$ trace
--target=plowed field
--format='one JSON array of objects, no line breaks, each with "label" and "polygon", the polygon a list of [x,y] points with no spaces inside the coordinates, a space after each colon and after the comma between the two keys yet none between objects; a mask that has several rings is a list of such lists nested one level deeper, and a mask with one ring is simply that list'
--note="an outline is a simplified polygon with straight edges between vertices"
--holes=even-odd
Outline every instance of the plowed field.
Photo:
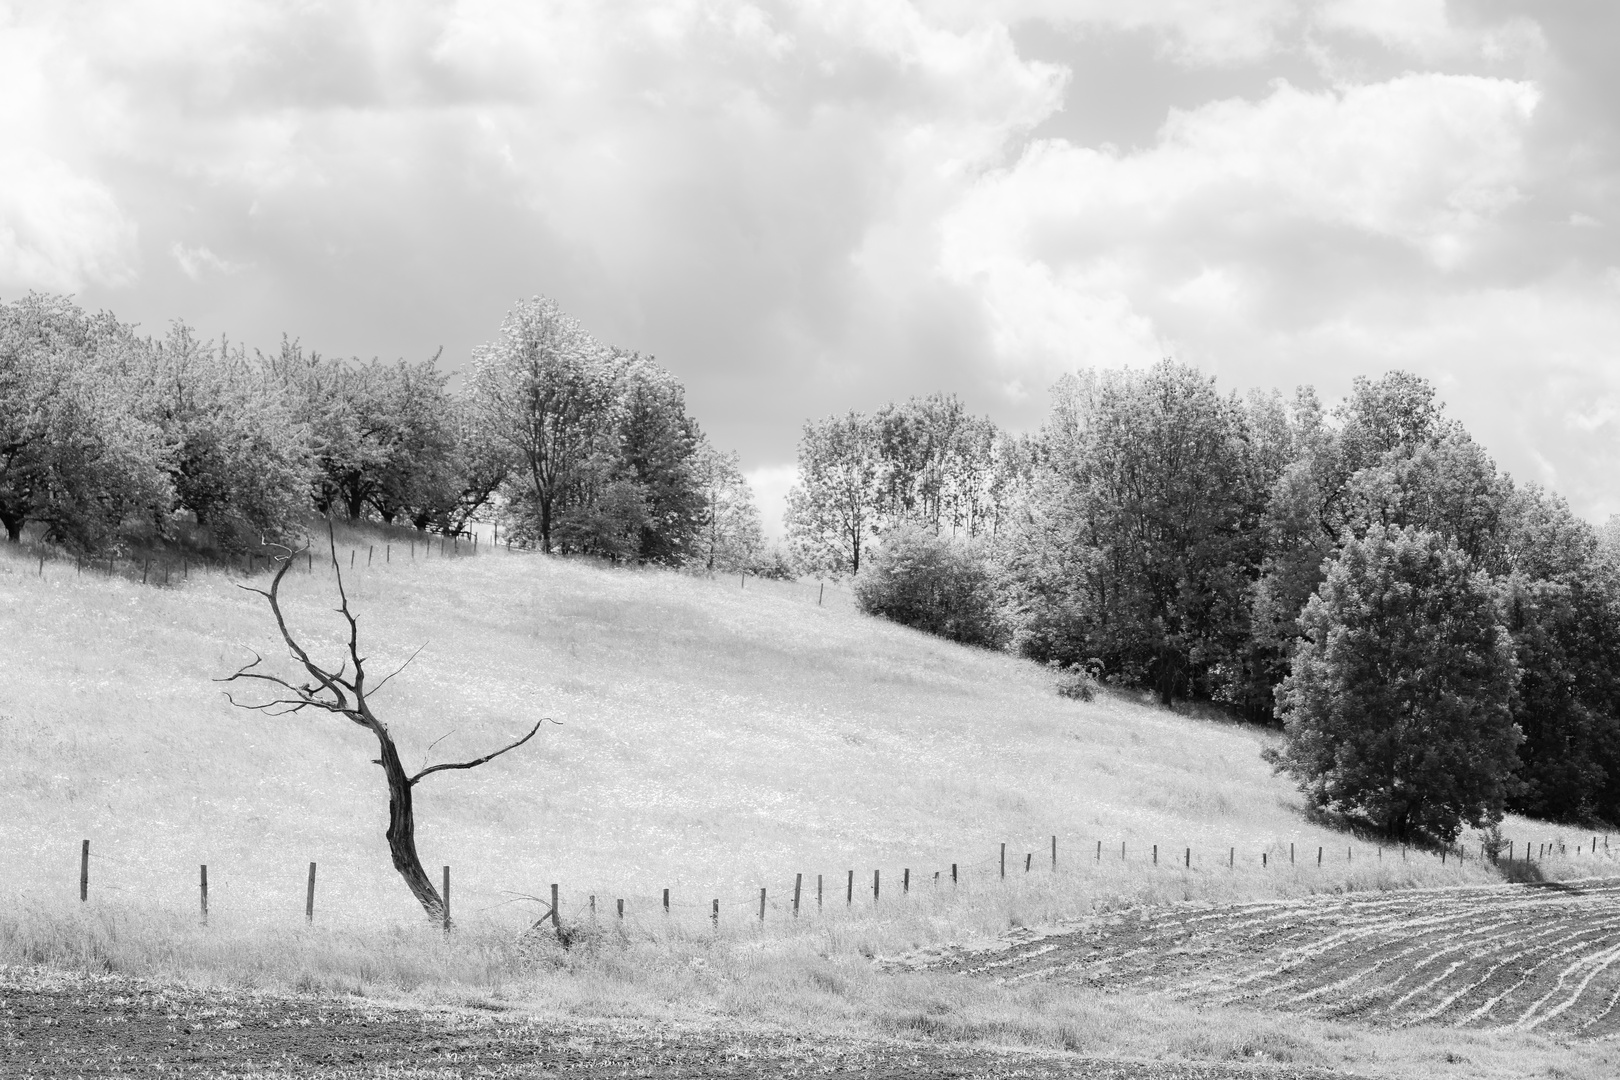
[{"label": "plowed field", "polygon": [[1396,1027],[1416,1024],[1533,1030],[1587,1037],[1620,1035],[1620,879],[1552,884],[1482,886],[1351,895],[1197,908],[1158,909],[1100,918],[1074,931],[1016,940],[1006,949],[949,955],[933,965],[1008,981],[1051,979],[1106,989],[1157,991],[1199,1005],[1244,1005]]},{"label": "plowed field", "polygon": [[535,1078],[728,1078],[748,1080],[836,1076],[916,1080],[1332,1080],[1349,1074],[1306,1068],[1086,1059],[1073,1054],[1020,1052],[970,1046],[798,1033],[734,1023],[688,1024],[598,1022],[468,1010],[415,1009],[344,999],[202,990],[129,979],[0,969],[0,1076],[8,1080],[87,1080],[102,1077],[158,1076],[188,1080],[531,1080]]}]

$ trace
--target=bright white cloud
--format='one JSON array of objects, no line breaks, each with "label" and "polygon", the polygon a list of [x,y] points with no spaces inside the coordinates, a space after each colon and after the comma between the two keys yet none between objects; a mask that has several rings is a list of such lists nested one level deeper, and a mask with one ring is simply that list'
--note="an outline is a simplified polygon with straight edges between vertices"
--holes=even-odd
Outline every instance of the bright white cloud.
[{"label": "bright white cloud", "polygon": [[1102,31],[1152,31],[1161,34],[1166,54],[1185,64],[1226,66],[1255,61],[1275,52],[1285,31],[1301,19],[1299,0],[1135,0],[1126,4],[1112,0],[1001,0],[988,6],[1008,21],[1035,18],[1083,33]]},{"label": "bright white cloud", "polygon": [[1432,61],[1472,55],[1492,60],[1524,55],[1545,45],[1535,22],[1519,16],[1488,24],[1459,24],[1452,19],[1445,0],[1326,0],[1311,13],[1311,24],[1317,28],[1364,35],[1402,53]]},{"label": "bright white cloud", "polygon": [[1440,268],[1459,266],[1494,215],[1515,200],[1524,170],[1524,138],[1537,98],[1528,84],[1466,76],[1422,75],[1369,86],[1309,93],[1281,83],[1262,101],[1226,100],[1170,116],[1157,146],[1136,155],[1084,148],[1056,140],[1035,144],[1014,167],[989,175],[947,221],[942,259],[944,273],[980,289],[1003,363],[1047,375],[1054,363],[1137,363],[1163,354],[1165,330],[1156,329],[1142,306],[1186,306],[1209,317],[1259,314],[1256,277],[1242,266],[1263,262],[1304,229],[1363,234],[1414,249]]},{"label": "bright white cloud", "polygon": [[798,481],[797,467],[792,464],[763,466],[746,472],[745,477],[753,492],[755,503],[760,512],[764,531],[767,538],[782,538],[785,534],[785,516],[789,491]]}]

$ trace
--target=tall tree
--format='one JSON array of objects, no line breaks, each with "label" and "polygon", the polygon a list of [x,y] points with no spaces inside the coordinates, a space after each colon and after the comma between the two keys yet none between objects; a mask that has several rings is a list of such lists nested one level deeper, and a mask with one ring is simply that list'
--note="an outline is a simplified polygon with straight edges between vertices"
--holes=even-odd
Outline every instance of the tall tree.
[{"label": "tall tree", "polygon": [[695,555],[705,570],[740,571],[753,562],[764,544],[759,512],[753,500],[752,489],[743,474],[736,453],[721,453],[704,439],[695,458],[694,473],[703,501],[703,514]]},{"label": "tall tree", "polygon": [[177,321],[162,341],[149,343],[136,373],[141,414],[158,428],[166,449],[165,460],[177,510],[189,511],[198,525],[211,531],[215,541],[228,548],[282,536],[304,505],[312,474],[307,432],[295,423],[279,389],[248,361],[243,349],[200,340],[188,326]]},{"label": "tall tree", "polygon": [[833,574],[859,574],[863,553],[879,525],[882,476],[879,444],[872,420],[852,410],[848,415],[805,424],[798,451],[799,482],[789,492],[786,520],[787,535],[797,554],[806,565]]},{"label": "tall tree", "polygon": [[704,510],[702,493],[695,471],[695,457],[703,437],[695,420],[686,412],[683,386],[669,373],[648,358],[631,353],[620,358],[621,369],[614,419],[617,465],[615,478],[637,485],[646,509],[635,554],[643,561],[679,566],[695,554]]},{"label": "tall tree", "polygon": [[1279,689],[1286,738],[1282,750],[1269,756],[1278,769],[1292,774],[1312,807],[1360,818],[1397,837],[1424,834],[1450,841],[1463,825],[1499,821],[1511,790],[1516,748],[1522,737],[1511,716],[1515,673],[1510,636],[1501,624],[1493,585],[1454,544],[1429,531],[1376,525],[1343,546],[1302,617],[1307,639],[1294,654],[1291,672]]},{"label": "tall tree", "polygon": [[1248,635],[1249,591],[1259,565],[1258,523],[1271,482],[1267,456],[1258,455],[1244,402],[1217,394],[1212,381],[1168,360],[1146,372],[1116,371],[1064,378],[1056,389],[1052,417],[1043,434],[1044,473],[1005,557],[1018,603],[1026,615],[1022,647],[1037,658],[1072,663],[1097,658],[1112,676],[1128,684],[1152,686],[1165,702],[1184,697],[1229,697],[1241,680],[1241,655]]},{"label": "tall tree", "polygon": [[575,472],[604,451],[604,442],[611,434],[608,413],[614,394],[613,368],[607,350],[547,297],[518,303],[503,320],[498,338],[475,349],[469,394],[481,413],[486,430],[512,450],[534,509],[534,525],[542,550],[551,552],[553,517],[565,487],[576,480]]},{"label": "tall tree", "polygon": [[10,542],[18,542],[26,523],[44,523],[49,538],[88,551],[115,543],[120,525],[133,513],[161,521],[173,500],[161,432],[142,416],[129,372],[144,346],[130,329],[106,314],[89,316],[66,298],[32,294],[20,301],[0,305],[0,521]]}]

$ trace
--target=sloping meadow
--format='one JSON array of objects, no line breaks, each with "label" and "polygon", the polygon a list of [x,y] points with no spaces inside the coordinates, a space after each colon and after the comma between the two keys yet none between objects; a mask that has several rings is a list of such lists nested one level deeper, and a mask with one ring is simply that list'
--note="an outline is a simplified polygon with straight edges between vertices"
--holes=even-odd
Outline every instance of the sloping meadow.
[{"label": "sloping meadow", "polygon": [[[433,876],[452,866],[452,909],[468,940],[507,941],[545,914],[551,883],[559,885],[562,925],[661,939],[813,937],[822,953],[889,954],[944,941],[983,941],[1015,925],[1044,924],[1134,902],[1236,899],[1486,879],[1478,864],[1403,853],[1304,823],[1291,790],[1258,757],[1269,734],[1105,693],[1089,704],[1057,697],[1048,672],[1010,656],[967,649],[857,614],[838,589],[617,568],[490,549],[455,557],[350,533],[338,550],[372,683],[423,651],[372,700],[411,766],[481,756],[550,717],[532,742],[473,771],[435,773],[417,787],[418,847]],[[265,602],[239,585],[266,586],[269,575],[195,571],[163,588],[13,553],[0,560],[0,631],[7,645],[0,687],[0,856],[7,868],[5,933],[13,960],[132,950],[108,966],[197,964],[206,941],[270,934],[280,950],[302,933],[342,933],[377,942],[424,932],[419,911],[388,863],[385,792],[367,732],[323,713],[277,716],[232,707],[219,681],[258,653],[290,675]],[[284,604],[298,637],[333,665],[342,657],[333,571],[320,554],[286,577]],[[304,930],[309,863],[318,863],[313,930]],[[79,902],[81,841],[90,840],[88,904]],[[200,937],[200,865],[209,876],[209,929]],[[328,943],[317,963],[365,967]],[[266,700],[236,683],[238,700]]]}]

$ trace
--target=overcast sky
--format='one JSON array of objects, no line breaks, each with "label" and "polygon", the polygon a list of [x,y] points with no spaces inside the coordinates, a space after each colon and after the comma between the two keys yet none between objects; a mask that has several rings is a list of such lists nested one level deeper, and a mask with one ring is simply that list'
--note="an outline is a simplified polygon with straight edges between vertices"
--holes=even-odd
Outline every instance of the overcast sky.
[{"label": "overcast sky", "polygon": [[422,358],[440,348],[455,371],[517,298],[547,293],[604,341],[654,355],[686,383],[691,408],[717,444],[739,450],[774,519],[804,419],[940,390],[1018,430],[1038,427],[1052,380],[1080,366],[1143,365],[1170,354],[1217,376],[1225,388],[1317,386],[1327,400],[1396,366],[1424,374],[1507,471],[1558,489],[1594,521],[1620,508],[1620,3],[1484,0],[987,0],[622,4],[605,0],[441,3],[0,2],[0,299],[33,289],[67,292],[160,334],[172,318],[267,349],[285,333],[326,354]]}]

